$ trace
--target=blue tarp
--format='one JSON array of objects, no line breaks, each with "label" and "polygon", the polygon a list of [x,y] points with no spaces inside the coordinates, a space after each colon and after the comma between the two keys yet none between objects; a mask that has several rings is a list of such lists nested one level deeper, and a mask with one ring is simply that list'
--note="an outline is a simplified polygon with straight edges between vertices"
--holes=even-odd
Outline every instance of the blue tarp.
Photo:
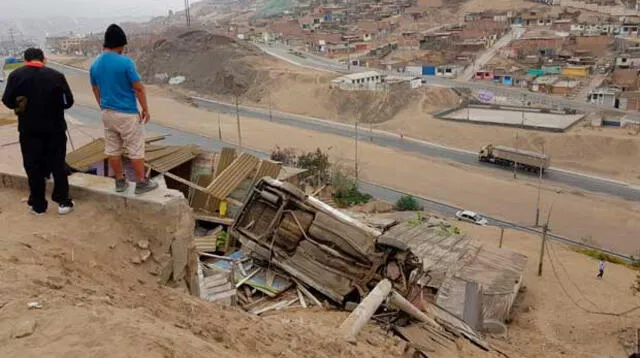
[{"label": "blue tarp", "polygon": [[432,76],[436,74],[436,70],[435,66],[423,66],[422,69],[422,75]]},{"label": "blue tarp", "polygon": [[20,63],[24,61],[22,59],[18,59],[14,57],[7,57],[5,60],[5,64],[9,64]]}]

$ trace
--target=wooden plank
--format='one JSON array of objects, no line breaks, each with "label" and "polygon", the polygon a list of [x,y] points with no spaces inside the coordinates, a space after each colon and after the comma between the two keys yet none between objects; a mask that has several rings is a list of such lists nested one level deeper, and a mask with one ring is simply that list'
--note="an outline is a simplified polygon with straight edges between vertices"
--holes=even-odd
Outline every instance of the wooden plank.
[{"label": "wooden plank", "polygon": [[211,216],[200,214],[195,213],[194,216],[195,220],[199,220],[218,224],[230,226],[234,223],[234,219],[230,218],[221,217],[215,216]]},{"label": "wooden plank", "polygon": [[256,157],[247,153],[244,153],[237,159],[219,175],[215,177],[207,189],[214,197],[223,200],[227,198],[231,192],[239,186],[256,167],[259,161]]},{"label": "wooden plank", "polygon": [[258,268],[238,282],[235,286],[237,288],[238,288],[244,284],[252,278],[259,272],[260,272],[261,268]]},{"label": "wooden plank", "polygon": [[[219,204],[219,200],[213,198],[207,193],[199,191],[195,191],[193,198],[191,202],[191,207],[196,211],[201,211],[209,213],[214,213],[218,210]],[[213,181],[213,174],[209,175],[200,175],[197,180],[197,184],[205,188]]]}]

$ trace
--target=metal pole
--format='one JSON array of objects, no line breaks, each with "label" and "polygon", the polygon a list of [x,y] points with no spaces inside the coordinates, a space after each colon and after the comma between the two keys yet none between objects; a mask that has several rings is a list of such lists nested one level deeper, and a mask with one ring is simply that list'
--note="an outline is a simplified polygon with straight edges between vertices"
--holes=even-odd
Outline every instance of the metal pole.
[{"label": "metal pole", "polygon": [[222,137],[221,124],[221,119],[220,112],[218,112],[218,127],[219,141],[222,141]]},{"label": "metal pole", "polygon": [[542,240],[539,260],[538,267],[538,276],[542,276],[543,260],[545,250],[547,235],[548,228],[548,224],[543,225]]},{"label": "metal pole", "polygon": [[504,233],[504,227],[499,228],[501,229],[499,244],[499,248],[502,248]]},{"label": "metal pole", "polygon": [[358,157],[358,127],[359,121],[358,116],[356,116],[355,127],[355,176],[356,186],[358,185],[359,179]]},{"label": "metal pole", "polygon": [[239,111],[238,96],[236,93],[235,100],[237,126],[238,144],[240,151],[242,151],[242,140],[241,131],[240,120]]},{"label": "metal pole", "polygon": [[[541,189],[542,181],[543,169],[542,162],[539,168],[539,169],[539,171],[538,190],[537,197],[536,212],[535,225],[537,228],[539,225],[540,203],[541,201]],[[544,150],[544,144],[542,147],[542,154],[544,155],[545,151]]]},{"label": "metal pole", "polygon": [[269,121],[271,121],[273,120],[272,115],[272,111],[271,94],[269,89],[268,94],[268,98],[269,116]]}]

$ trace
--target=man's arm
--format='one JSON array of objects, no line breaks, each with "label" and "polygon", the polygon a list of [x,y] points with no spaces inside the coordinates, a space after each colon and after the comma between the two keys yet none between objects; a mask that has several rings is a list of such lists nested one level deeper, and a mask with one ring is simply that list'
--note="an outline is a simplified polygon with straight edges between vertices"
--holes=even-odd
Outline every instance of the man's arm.
[{"label": "man's arm", "polygon": [[147,100],[146,91],[144,86],[141,81],[137,81],[132,84],[134,90],[143,112],[140,113],[140,118],[141,122],[145,124],[150,121],[150,115]]},{"label": "man's arm", "polygon": [[97,102],[99,107],[100,107],[101,103],[101,97],[99,87],[95,85],[93,85],[92,88],[93,93],[95,98]]},{"label": "man's arm", "polygon": [[4,103],[6,107],[13,110],[17,107],[15,91],[15,81],[13,73],[9,75],[4,93],[2,98],[2,102]]},{"label": "man's arm", "polygon": [[71,108],[74,104],[74,100],[72,92],[68,83],[65,76],[61,74],[62,88],[64,99],[64,108],[67,109]]}]

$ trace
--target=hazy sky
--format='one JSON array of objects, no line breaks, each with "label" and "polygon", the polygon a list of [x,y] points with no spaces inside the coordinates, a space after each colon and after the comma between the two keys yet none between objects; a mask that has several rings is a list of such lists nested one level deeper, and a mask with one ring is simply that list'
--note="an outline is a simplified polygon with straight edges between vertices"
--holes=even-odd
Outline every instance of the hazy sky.
[{"label": "hazy sky", "polygon": [[14,18],[60,16],[110,18],[114,16],[149,16],[166,15],[169,9],[178,10],[184,8],[184,0],[0,0],[0,18]]}]

